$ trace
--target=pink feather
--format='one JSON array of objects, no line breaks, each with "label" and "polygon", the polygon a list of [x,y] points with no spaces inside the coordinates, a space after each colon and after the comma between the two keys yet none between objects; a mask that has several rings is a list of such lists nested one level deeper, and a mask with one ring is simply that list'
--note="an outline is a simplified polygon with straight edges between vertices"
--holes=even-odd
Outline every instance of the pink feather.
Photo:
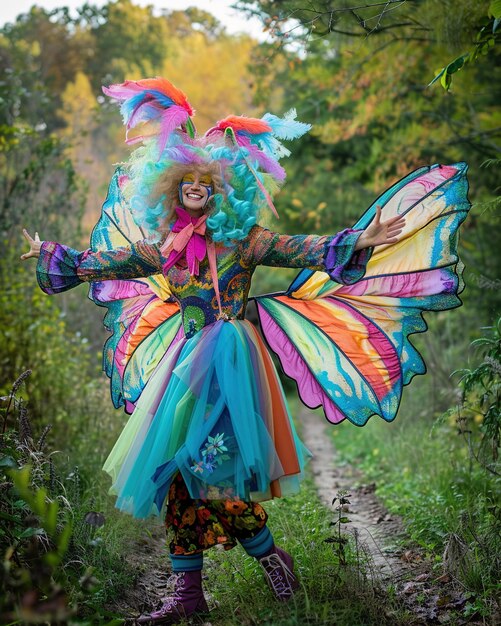
[{"label": "pink feather", "polygon": [[159,138],[158,136],[159,153],[162,154],[171,133],[178,127],[185,123],[189,116],[187,111],[182,106],[174,105],[164,111],[161,116]]},{"label": "pink feather", "polygon": [[236,136],[237,143],[248,150],[249,156],[256,160],[263,169],[265,171],[273,176],[277,181],[284,181],[286,177],[286,173],[284,169],[277,161],[272,158],[267,156],[260,148],[253,144],[251,142],[248,137]]}]

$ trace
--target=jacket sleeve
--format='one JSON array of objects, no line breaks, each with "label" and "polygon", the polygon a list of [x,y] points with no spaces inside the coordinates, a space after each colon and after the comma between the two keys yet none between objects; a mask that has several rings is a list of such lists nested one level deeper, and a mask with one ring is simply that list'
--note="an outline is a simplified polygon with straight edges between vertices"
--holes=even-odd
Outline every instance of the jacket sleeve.
[{"label": "jacket sleeve", "polygon": [[370,248],[355,251],[355,246],[359,237],[363,231],[347,229],[333,236],[299,235],[290,236],[272,232],[259,226],[255,226],[250,232],[243,250],[243,255],[249,264],[282,267],[305,268],[327,272],[332,279],[343,284],[352,284],[363,278],[369,260],[374,249]]},{"label": "jacket sleeve", "polygon": [[46,241],[42,245],[37,266],[37,279],[40,287],[46,294],[54,294],[68,290],[83,282],[99,281],[117,279],[129,279],[148,276],[162,272],[161,255],[159,248],[156,244],[140,241],[129,246],[106,251],[95,252],[89,249],[83,252],[79,252],[73,249],[58,243]]}]

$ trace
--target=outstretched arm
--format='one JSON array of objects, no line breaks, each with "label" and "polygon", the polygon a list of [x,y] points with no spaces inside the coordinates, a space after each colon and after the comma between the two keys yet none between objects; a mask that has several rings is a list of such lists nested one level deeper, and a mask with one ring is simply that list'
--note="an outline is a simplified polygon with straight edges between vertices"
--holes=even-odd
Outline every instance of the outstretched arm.
[{"label": "outstretched arm", "polygon": [[241,251],[243,259],[250,265],[260,265],[280,267],[305,268],[327,272],[335,281],[346,284],[352,284],[363,277],[366,265],[372,253],[372,248],[355,250],[356,245],[363,231],[356,231],[347,229],[333,236],[299,235],[285,235],[272,232],[259,226],[254,226],[251,230],[247,239],[242,242]]},{"label": "outstretched arm", "polygon": [[372,254],[374,246],[395,243],[405,224],[405,218],[398,216],[381,223],[381,209],[378,205],[375,218],[365,230],[346,229],[333,236],[298,235],[292,236],[275,233],[258,226],[252,228],[248,237],[241,245],[242,256],[249,264],[258,265],[305,268],[327,272],[333,280],[343,284],[352,284],[363,278],[367,264]]},{"label": "outstretched arm", "polygon": [[149,276],[162,272],[161,255],[159,247],[146,241],[140,241],[124,247],[96,252],[89,249],[84,252],[80,252],[56,242],[41,242],[36,234],[34,239],[24,230],[24,235],[30,245],[30,251],[22,255],[22,259],[34,258],[38,257],[37,276],[40,287],[49,295],[67,290],[83,282],[88,282],[119,279],[129,279]]}]

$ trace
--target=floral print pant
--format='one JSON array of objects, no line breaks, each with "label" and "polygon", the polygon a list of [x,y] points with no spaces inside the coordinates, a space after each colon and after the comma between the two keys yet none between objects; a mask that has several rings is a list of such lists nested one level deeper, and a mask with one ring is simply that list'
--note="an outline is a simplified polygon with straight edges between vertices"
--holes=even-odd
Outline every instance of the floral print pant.
[{"label": "floral print pant", "polygon": [[191,498],[181,474],[177,473],[170,487],[167,506],[167,512],[165,522],[168,533],[173,532],[174,536],[169,546],[171,554],[182,555],[196,554],[215,545],[223,545],[226,550],[234,547],[239,539],[249,539],[255,536],[266,524],[268,517],[262,506],[258,503],[234,499],[226,500],[208,500]]}]

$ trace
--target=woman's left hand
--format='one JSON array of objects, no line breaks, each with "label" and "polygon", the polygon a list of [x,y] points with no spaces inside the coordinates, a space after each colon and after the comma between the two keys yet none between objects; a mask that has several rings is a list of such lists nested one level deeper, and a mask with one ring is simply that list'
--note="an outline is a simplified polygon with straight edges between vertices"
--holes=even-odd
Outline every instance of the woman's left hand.
[{"label": "woman's left hand", "polygon": [[391,218],[385,221],[381,221],[381,216],[382,210],[379,204],[376,208],[376,214],[373,220],[360,236],[354,250],[358,250],[379,245],[395,243],[399,240],[398,236],[402,231],[405,225],[405,217],[398,215]]}]

